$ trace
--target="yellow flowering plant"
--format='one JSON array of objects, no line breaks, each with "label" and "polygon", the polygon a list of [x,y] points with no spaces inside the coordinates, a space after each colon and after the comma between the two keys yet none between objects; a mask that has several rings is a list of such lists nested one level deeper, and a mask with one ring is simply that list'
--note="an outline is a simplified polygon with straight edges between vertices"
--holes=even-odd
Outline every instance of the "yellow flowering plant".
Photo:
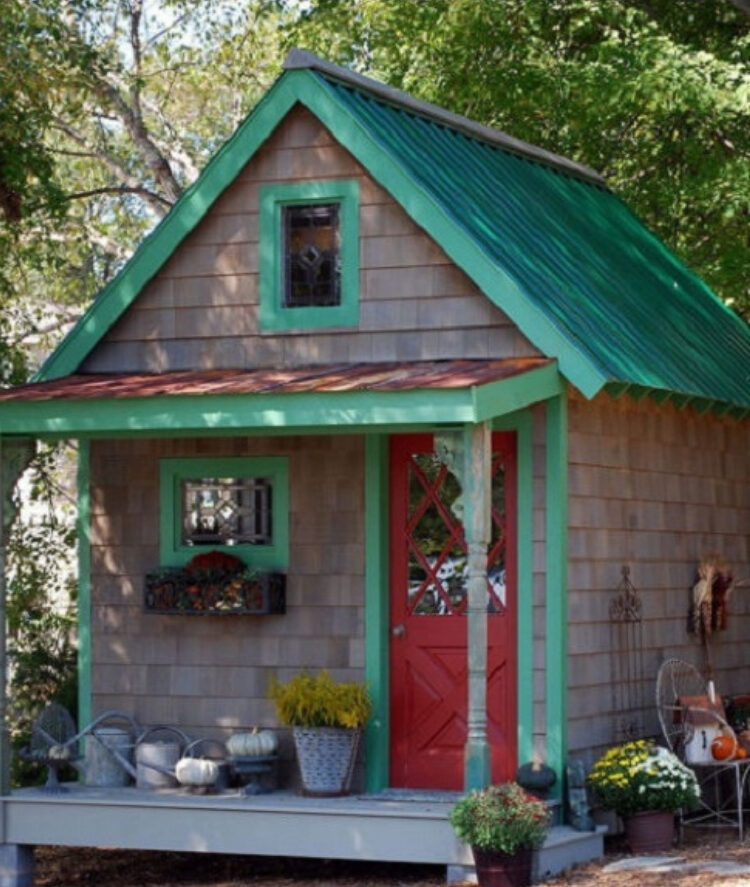
[{"label": "yellow flowering plant", "polygon": [[672,753],[648,740],[635,740],[609,749],[595,764],[588,777],[589,783],[605,806],[616,811],[621,817],[648,810],[674,811],[695,806],[700,797],[700,791],[695,774]]},{"label": "yellow flowering plant", "polygon": [[370,695],[365,685],[353,682],[337,683],[324,668],[316,676],[302,671],[285,684],[272,679],[269,696],[275,705],[278,721],[285,726],[302,727],[321,727],[358,728],[364,726],[371,714],[372,706]]}]

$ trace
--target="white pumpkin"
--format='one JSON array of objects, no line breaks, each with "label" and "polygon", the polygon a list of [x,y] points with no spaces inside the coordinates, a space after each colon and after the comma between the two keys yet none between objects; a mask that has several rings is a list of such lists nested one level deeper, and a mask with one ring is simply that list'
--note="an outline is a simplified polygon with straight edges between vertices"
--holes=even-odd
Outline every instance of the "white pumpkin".
[{"label": "white pumpkin", "polygon": [[188,757],[184,757],[177,761],[174,774],[181,785],[198,787],[211,786],[216,782],[219,774],[219,763],[214,760]]},{"label": "white pumpkin", "polygon": [[235,757],[251,756],[255,757],[273,755],[278,746],[278,740],[275,732],[268,730],[261,730],[256,727],[250,732],[232,734],[226,744],[229,754]]},{"label": "white pumpkin", "polygon": [[67,746],[58,744],[54,744],[49,747],[48,756],[50,760],[63,761],[68,761],[71,757],[71,749]]}]

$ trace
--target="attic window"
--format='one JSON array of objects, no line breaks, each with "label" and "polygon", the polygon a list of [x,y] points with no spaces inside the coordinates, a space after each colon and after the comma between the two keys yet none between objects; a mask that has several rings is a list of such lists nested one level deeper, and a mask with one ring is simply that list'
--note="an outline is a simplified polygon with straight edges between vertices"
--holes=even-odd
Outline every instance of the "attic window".
[{"label": "attic window", "polygon": [[262,186],[259,196],[259,275],[260,298],[259,319],[261,332],[296,329],[302,330],[335,327],[355,327],[359,320],[359,183],[352,180],[332,180],[321,182],[299,182]]},{"label": "attic window", "polygon": [[334,203],[323,205],[291,205],[283,207],[284,244],[284,307],[289,308],[339,305],[341,300],[340,283],[340,246],[339,205]]}]

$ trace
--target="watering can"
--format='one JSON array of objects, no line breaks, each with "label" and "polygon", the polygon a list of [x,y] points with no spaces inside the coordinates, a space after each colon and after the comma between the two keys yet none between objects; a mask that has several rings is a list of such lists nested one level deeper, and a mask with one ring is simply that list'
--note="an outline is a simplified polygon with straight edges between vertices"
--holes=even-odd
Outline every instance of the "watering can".
[{"label": "watering can", "polygon": [[[175,767],[183,752],[190,742],[189,737],[177,727],[164,725],[147,728],[138,738],[135,747],[135,778],[137,787],[151,789],[176,787],[178,783],[175,774]],[[165,733],[169,738],[164,738]]]},{"label": "watering can", "polygon": [[[87,785],[123,786],[127,784],[130,779],[134,780],[137,787],[151,789],[177,786],[174,770],[183,750],[189,744],[189,738],[177,727],[162,725],[153,726],[144,730],[130,717],[118,712],[109,712],[99,717],[85,732],[87,741],[85,777]],[[104,725],[117,717],[126,719],[130,729],[126,730]]]}]

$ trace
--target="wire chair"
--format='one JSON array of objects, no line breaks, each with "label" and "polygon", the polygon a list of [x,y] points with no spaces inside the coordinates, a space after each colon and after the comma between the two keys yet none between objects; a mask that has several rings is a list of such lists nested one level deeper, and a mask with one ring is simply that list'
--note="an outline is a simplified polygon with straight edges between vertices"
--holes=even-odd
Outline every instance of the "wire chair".
[{"label": "wire chair", "polygon": [[[658,717],[665,740],[670,750],[695,772],[701,789],[700,807],[695,811],[682,811],[681,824],[738,828],[740,841],[744,833],[743,801],[746,781],[750,770],[750,759],[736,757],[739,747],[737,737],[725,718],[721,699],[710,694],[708,684],[699,671],[690,663],[679,659],[668,659],[661,666],[657,675],[656,700]],[[724,749],[728,757],[718,760],[713,757],[711,743],[716,736],[725,736],[731,744]]]}]

